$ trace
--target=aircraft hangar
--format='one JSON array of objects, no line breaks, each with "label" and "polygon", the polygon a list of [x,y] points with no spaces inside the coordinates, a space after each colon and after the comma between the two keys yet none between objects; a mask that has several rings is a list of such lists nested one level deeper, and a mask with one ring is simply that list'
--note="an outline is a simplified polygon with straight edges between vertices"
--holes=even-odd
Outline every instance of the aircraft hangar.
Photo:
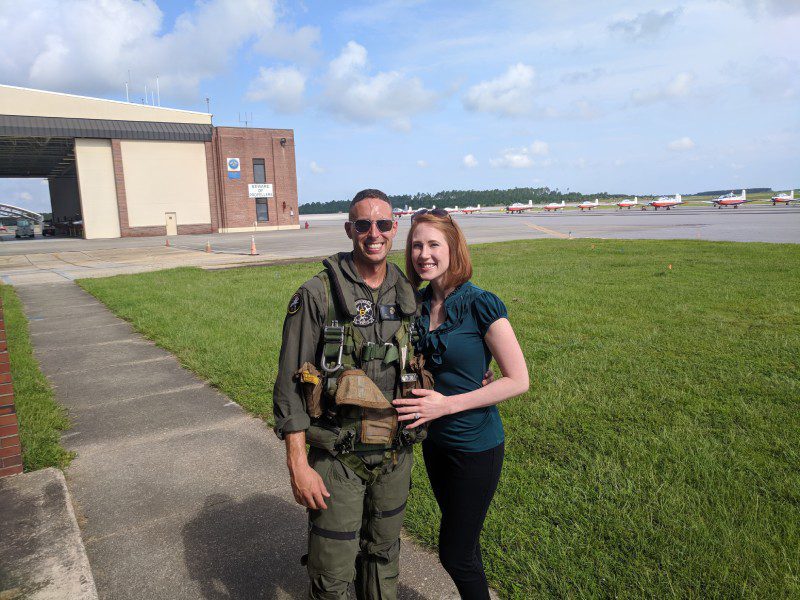
[{"label": "aircraft hangar", "polygon": [[299,228],[299,218],[293,130],[213,126],[211,114],[0,85],[0,178],[24,177],[48,180],[54,225],[89,239],[221,232],[254,231]]}]

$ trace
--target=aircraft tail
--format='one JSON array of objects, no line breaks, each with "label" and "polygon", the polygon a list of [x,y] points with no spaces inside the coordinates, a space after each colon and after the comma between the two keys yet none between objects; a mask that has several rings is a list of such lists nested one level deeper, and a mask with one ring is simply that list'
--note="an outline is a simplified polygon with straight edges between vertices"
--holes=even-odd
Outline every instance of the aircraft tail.
[{"label": "aircraft tail", "polygon": [[479,203],[477,206],[477,209],[481,210],[479,209],[481,209],[481,205]]},{"label": "aircraft tail", "polygon": [[533,199],[529,200],[528,206],[532,206],[533,204],[532,205],[532,200]]},{"label": "aircraft tail", "polygon": [[742,191],[742,199],[746,199],[746,191],[744,188]]},{"label": "aircraft tail", "polygon": [[676,194],[675,198],[677,202],[682,202],[682,198],[681,194]]},{"label": "aircraft tail", "polygon": [[633,203],[634,204],[638,204],[638,197],[635,197]]}]

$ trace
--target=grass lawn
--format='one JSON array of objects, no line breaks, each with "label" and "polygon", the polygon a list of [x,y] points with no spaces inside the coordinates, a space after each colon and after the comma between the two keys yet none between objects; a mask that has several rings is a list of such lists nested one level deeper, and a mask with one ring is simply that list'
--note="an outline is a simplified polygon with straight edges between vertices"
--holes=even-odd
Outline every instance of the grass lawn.
[{"label": "grass lawn", "polygon": [[59,445],[61,432],[69,427],[69,421],[64,408],[56,404],[50,384],[41,372],[34,356],[28,335],[27,321],[19,299],[12,286],[0,285],[0,295],[3,301],[3,311],[9,350],[11,370],[22,451],[23,465],[26,472],[52,466],[62,468],[68,465],[73,456]]},{"label": "grass lawn", "polygon": [[[530,393],[500,405],[507,436],[507,463],[483,533],[483,555],[492,584],[507,598],[556,597],[726,597],[775,598],[800,597],[800,247],[792,245],[659,241],[538,240],[474,246],[475,283],[497,293],[506,303],[533,377]],[[247,409],[270,420],[272,388],[286,303],[299,284],[319,270],[318,264],[301,264],[210,272],[186,269],[80,281],[81,285]],[[419,459],[405,526],[427,545],[436,545],[437,510]]]}]

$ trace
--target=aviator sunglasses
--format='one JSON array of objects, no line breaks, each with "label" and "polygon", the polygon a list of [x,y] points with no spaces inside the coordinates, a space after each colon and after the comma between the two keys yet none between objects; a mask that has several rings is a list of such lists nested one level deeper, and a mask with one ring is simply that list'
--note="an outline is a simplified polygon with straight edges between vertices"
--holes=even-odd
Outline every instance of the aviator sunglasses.
[{"label": "aviator sunglasses", "polygon": [[416,217],[423,215],[428,214],[438,217],[449,217],[452,221],[452,218],[446,210],[442,209],[435,208],[433,209],[422,209],[414,213],[411,218],[412,223]]},{"label": "aviator sunglasses", "polygon": [[374,221],[366,219],[358,219],[354,221],[349,221],[357,233],[362,234],[366,233],[371,230],[372,223],[375,223],[379,231],[383,233],[389,232],[392,229],[394,221],[391,219],[379,219]]}]

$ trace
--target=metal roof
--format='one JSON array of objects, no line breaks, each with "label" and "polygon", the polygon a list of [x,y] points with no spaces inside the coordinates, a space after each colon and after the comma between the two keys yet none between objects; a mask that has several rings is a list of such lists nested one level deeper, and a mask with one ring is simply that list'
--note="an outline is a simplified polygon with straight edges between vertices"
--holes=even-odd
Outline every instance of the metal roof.
[{"label": "metal roof", "polygon": [[211,141],[213,128],[211,124],[172,123],[145,121],[133,121],[26,116],[0,115],[0,137],[85,138],[122,139],[173,141]]}]

